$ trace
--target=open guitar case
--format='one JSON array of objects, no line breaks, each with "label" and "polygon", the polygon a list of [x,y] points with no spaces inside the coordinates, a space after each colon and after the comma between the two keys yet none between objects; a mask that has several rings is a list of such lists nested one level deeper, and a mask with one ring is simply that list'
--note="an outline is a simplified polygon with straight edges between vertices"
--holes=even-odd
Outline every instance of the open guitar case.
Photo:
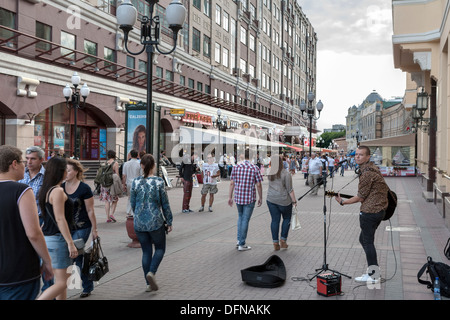
[{"label": "open guitar case", "polygon": [[242,281],[251,286],[265,288],[274,288],[283,285],[286,279],[286,269],[284,264],[280,257],[276,255],[271,255],[264,264],[254,266],[241,270]]}]

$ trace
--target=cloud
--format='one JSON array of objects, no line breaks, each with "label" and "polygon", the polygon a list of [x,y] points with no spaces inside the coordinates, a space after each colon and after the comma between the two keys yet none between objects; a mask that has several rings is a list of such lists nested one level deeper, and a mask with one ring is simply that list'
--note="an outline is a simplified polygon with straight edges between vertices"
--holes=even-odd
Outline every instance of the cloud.
[{"label": "cloud", "polygon": [[392,25],[391,0],[380,0],[376,1],[370,0],[307,0],[303,1],[297,0],[305,14],[312,24],[315,31],[318,37],[318,50],[329,50],[337,52],[348,52],[356,54],[386,54],[392,52],[391,35],[392,37]]}]

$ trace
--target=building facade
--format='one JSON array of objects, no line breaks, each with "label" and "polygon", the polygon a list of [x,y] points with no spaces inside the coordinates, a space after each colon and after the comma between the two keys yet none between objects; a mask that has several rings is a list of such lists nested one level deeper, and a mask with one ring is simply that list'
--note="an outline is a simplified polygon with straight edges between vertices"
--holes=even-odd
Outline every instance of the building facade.
[{"label": "building facade", "polygon": [[[122,31],[118,28],[115,15],[119,2],[91,0],[2,0],[0,4],[0,119],[0,143],[16,145],[22,150],[31,145],[40,145],[48,154],[56,149],[63,148],[68,156],[74,152],[75,127],[74,108],[66,103],[62,91],[75,71],[80,75],[82,83],[88,83],[90,94],[77,111],[77,138],[80,158],[84,160],[96,160],[105,158],[107,149],[114,149],[124,158],[127,149],[125,137],[129,131],[126,107],[146,100],[146,54],[135,56],[126,53]],[[174,53],[169,55],[156,54],[154,58],[153,102],[157,104],[160,116],[160,149],[170,149],[179,142],[179,128],[196,126],[215,134],[217,130],[212,120],[219,108],[228,119],[222,130],[266,140],[279,141],[285,126],[306,126],[301,118],[299,108],[300,102],[305,100],[309,91],[315,92],[317,37],[312,26],[295,0],[252,0],[236,1],[214,0],[182,0],[188,13]],[[161,19],[161,47],[168,48],[172,47],[172,34],[164,20],[165,9],[171,1],[163,0],[156,5],[156,13]],[[128,47],[135,51],[141,49],[139,21],[130,35]],[[148,3],[143,0],[131,0],[141,16],[148,14]],[[185,111],[180,115],[170,113],[173,109]]]},{"label": "building facade", "polygon": [[450,202],[447,196],[450,189],[450,152],[448,137],[450,132],[449,121],[449,102],[450,92],[449,81],[450,61],[448,53],[448,45],[450,34],[450,0],[420,1],[392,1],[394,34],[392,39],[395,67],[408,73],[408,79],[407,88],[409,93],[405,99],[408,104],[415,105],[419,93],[425,92],[428,96],[428,107],[417,130],[417,151],[416,158],[418,171],[423,182],[427,199],[434,200],[445,218],[446,224],[450,226],[449,211]]}]

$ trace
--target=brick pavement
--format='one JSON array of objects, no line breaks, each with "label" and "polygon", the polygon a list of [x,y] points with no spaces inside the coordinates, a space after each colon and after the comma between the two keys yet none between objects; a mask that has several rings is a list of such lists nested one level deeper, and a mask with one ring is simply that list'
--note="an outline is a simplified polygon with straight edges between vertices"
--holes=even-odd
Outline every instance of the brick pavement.
[{"label": "brick pavement", "polygon": [[[358,204],[341,207],[333,199],[325,198],[327,212],[327,246],[326,259],[330,269],[349,275],[351,279],[342,276],[341,296],[324,297],[317,294],[316,280],[308,281],[324,263],[323,187],[317,196],[308,194],[299,203],[300,218],[302,229],[290,232],[288,240],[289,249],[274,252],[270,232],[270,215],[266,204],[255,208],[250,224],[247,241],[253,250],[239,253],[235,248],[237,212],[236,206],[230,208],[227,204],[229,180],[220,182],[214,205],[214,212],[197,213],[200,203],[200,188],[194,188],[191,207],[195,212],[188,214],[181,213],[182,188],[174,188],[168,191],[169,198],[174,216],[174,230],[168,236],[166,253],[156,276],[160,289],[156,292],[145,293],[145,282],[140,262],[142,250],[126,246],[130,242],[125,227],[126,198],[120,198],[115,216],[119,222],[107,225],[103,205],[96,197],[95,208],[99,231],[104,251],[110,262],[110,272],[96,285],[92,295],[84,300],[272,300],[429,300],[434,298],[430,290],[417,282],[417,273],[429,254],[436,261],[449,262],[443,255],[443,248],[450,234],[435,206],[422,197],[422,189],[416,178],[387,178],[388,185],[396,191],[399,199],[398,208],[390,222],[382,222],[376,234],[376,244],[382,277],[389,280],[380,284],[378,289],[371,289],[354,281],[366,268],[365,256],[359,242]],[[280,256],[286,266],[287,276],[285,284],[278,288],[268,289],[251,287],[242,282],[240,270],[251,266],[261,264],[273,254]],[[355,177],[352,171],[346,171],[345,177],[337,176],[327,183],[327,190],[337,191],[347,184],[341,193],[356,194],[358,179],[348,184]],[[296,174],[293,180],[297,198],[306,193],[308,189],[301,174]],[[67,291],[69,299],[78,300],[80,290],[72,289]],[[263,184],[264,200],[267,190],[267,178]],[[294,282],[293,277],[304,280]]]}]

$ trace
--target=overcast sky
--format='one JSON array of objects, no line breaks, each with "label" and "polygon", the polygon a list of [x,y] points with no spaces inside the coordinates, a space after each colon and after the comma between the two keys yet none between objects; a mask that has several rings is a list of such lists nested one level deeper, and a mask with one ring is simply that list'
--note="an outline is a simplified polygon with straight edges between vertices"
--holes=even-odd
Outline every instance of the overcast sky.
[{"label": "overcast sky", "polygon": [[406,74],[398,69],[394,69],[392,50],[392,15],[391,0],[297,0],[306,15],[312,24],[318,37],[317,74],[317,99],[322,100],[324,107],[321,117],[318,122],[318,129],[330,128],[334,124],[345,124],[345,118],[349,107],[354,105],[358,106],[374,89],[385,99],[404,95]]}]

